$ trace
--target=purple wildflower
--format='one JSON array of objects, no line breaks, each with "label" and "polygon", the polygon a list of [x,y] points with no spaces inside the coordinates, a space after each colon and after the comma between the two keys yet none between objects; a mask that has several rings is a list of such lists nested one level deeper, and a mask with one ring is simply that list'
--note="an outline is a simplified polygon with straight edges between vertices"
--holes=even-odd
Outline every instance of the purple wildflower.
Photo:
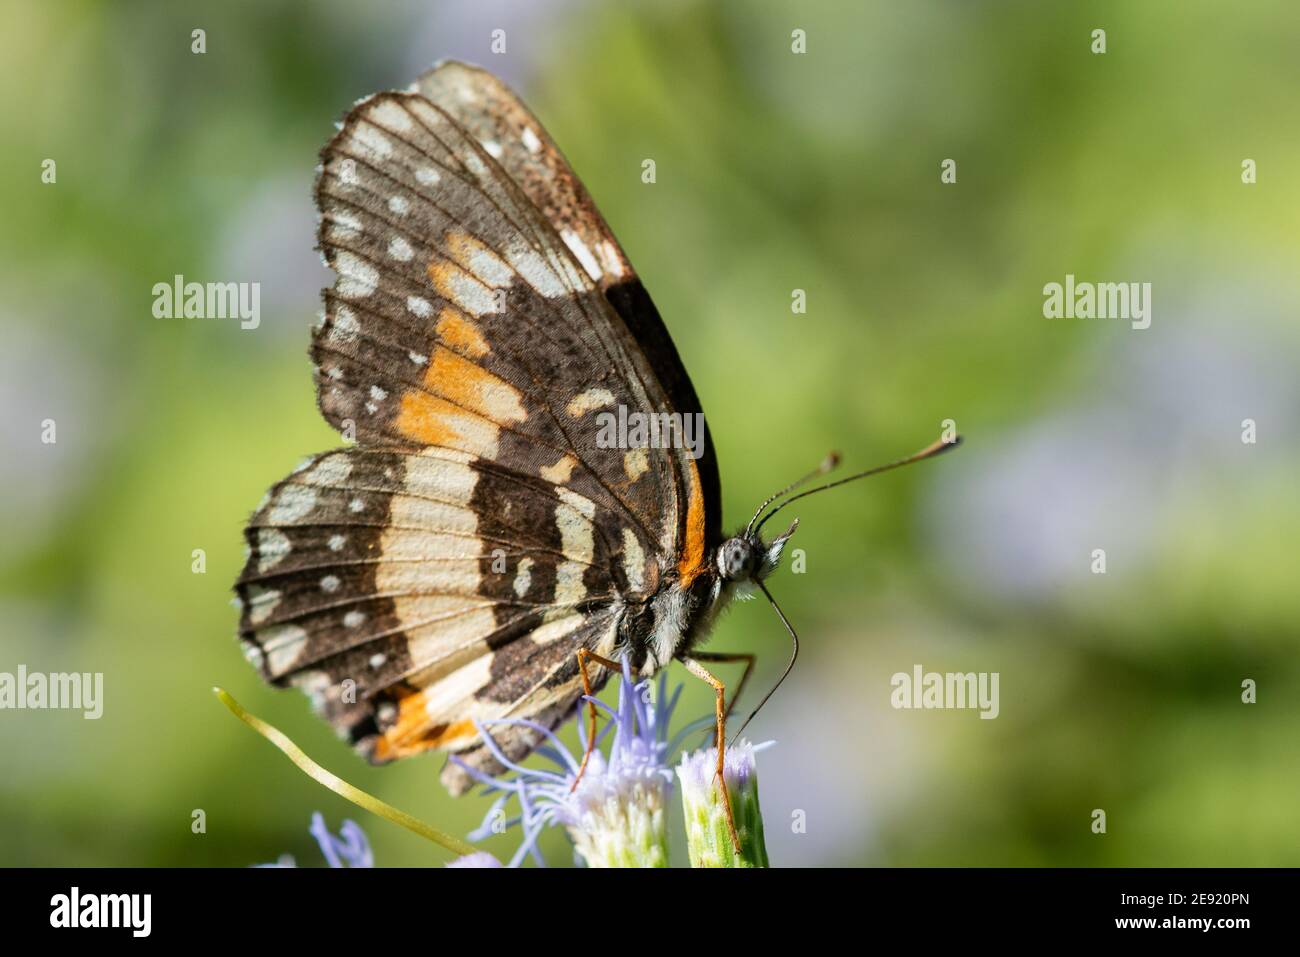
[{"label": "purple wildflower", "polygon": [[[626,659],[621,676],[617,709],[584,695],[580,707],[590,700],[611,719],[598,734],[592,756],[576,790],[572,788],[580,766],[580,753],[576,758],[551,730],[525,719],[505,719],[481,722],[480,730],[488,747],[513,776],[493,778],[463,763],[459,765],[486,787],[486,794],[498,794],[479,829],[469,836],[476,841],[518,824],[524,837],[509,866],[518,866],[530,855],[538,865],[546,865],[536,843],[545,827],[564,826],[573,840],[577,857],[589,866],[667,866],[665,808],[673,786],[673,774],[669,762],[684,736],[702,725],[697,721],[669,741],[667,733],[671,716],[681,692],[680,686],[669,696],[666,691],[666,675],[661,672],[656,693],[650,701],[650,679],[634,683]],[[507,759],[494,742],[489,731],[496,724],[521,724],[539,731],[547,742],[536,751],[557,768],[527,768]],[[506,808],[512,798],[518,802],[518,814],[507,819]],[[578,720],[582,748],[586,746],[586,720]],[[599,749],[608,740],[608,756]]]},{"label": "purple wildflower", "polygon": [[[319,845],[321,852],[330,868],[374,868],[374,859],[368,840],[362,830],[355,822],[345,819],[337,836],[330,833],[321,812],[314,812],[310,832]],[[292,855],[284,854],[273,864],[256,865],[260,867],[298,867]]]}]

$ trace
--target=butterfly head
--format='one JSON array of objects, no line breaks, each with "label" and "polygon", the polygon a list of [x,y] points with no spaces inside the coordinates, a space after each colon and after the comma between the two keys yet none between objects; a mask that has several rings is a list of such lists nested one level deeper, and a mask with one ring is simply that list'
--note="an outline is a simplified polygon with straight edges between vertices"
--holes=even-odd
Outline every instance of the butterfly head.
[{"label": "butterfly head", "polygon": [[716,550],[715,564],[719,575],[724,582],[760,581],[766,578],[779,564],[785,544],[797,528],[798,524],[797,518],[784,533],[769,543],[764,543],[757,533],[747,529],[722,543]]}]

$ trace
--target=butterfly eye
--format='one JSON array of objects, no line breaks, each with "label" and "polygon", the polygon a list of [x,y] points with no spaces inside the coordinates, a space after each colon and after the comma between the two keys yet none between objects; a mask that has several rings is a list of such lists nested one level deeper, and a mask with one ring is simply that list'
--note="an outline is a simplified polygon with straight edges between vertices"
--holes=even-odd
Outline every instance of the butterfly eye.
[{"label": "butterfly eye", "polygon": [[751,563],[751,548],[747,542],[739,538],[733,538],[724,543],[718,553],[718,565],[720,574],[727,580],[736,580],[747,576]]}]

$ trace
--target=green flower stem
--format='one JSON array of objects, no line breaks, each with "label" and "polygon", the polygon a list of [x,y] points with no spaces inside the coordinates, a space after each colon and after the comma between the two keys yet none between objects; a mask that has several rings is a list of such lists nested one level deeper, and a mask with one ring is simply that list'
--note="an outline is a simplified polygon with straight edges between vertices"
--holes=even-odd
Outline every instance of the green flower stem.
[{"label": "green flower stem", "polygon": [[460,856],[475,854],[478,849],[464,841],[436,829],[414,817],[351,785],[313,761],[287,735],[248,712],[223,689],[215,686],[213,690],[220,701],[241,720],[277,747],[307,775],[345,799],[391,822],[406,828]]}]

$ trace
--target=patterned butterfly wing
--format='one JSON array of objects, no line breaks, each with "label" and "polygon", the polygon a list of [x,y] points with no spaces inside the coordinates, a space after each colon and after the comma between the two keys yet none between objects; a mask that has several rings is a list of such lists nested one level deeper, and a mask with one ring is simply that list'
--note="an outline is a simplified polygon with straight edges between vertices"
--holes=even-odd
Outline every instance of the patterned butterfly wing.
[{"label": "patterned butterfly wing", "polygon": [[[316,456],[274,488],[249,525],[250,559],[238,587],[244,606],[241,627],[249,656],[270,682],[302,687],[345,735],[378,762],[433,748],[467,748],[478,739],[473,719],[546,715],[555,721],[572,708],[575,641],[594,647],[610,642],[615,583],[607,571],[616,566],[589,518],[587,500],[547,483],[443,448],[352,447]],[[563,594],[565,580],[591,594],[587,602]]]},{"label": "patterned butterfly wing", "polygon": [[[581,690],[574,653],[584,646],[609,656],[622,652],[626,618],[671,580],[688,582],[700,573],[707,543],[717,536],[717,474],[709,443],[698,463],[684,449],[601,448],[597,414],[620,406],[646,412],[698,412],[698,403],[659,318],[589,198],[542,129],[511,93],[483,72],[448,63],[423,79],[427,92],[379,94],[355,106],[325,151],[317,190],[321,249],[338,275],[312,345],[324,417],[359,445],[318,456],[273,488],[246,530],[251,555],[238,584],[244,645],[268,681],[304,688],[328,718],[372,760],[384,761],[434,748],[457,751],[469,765],[499,771],[475,721],[525,717],[535,724],[497,725],[492,737],[511,759],[520,758],[576,706]],[[588,272],[567,233],[621,271]],[[454,792],[472,782],[451,765],[443,778]],[[429,85],[443,71],[449,83]]]},{"label": "patterned butterfly wing", "polygon": [[[699,412],[703,408],[663,321],[627,257],[584,186],[541,123],[507,86],[484,69],[448,60],[422,76],[414,88],[437,104],[498,160],[499,165],[558,234],[619,315],[639,354],[650,360],[654,375],[668,398],[668,410]],[[704,539],[712,544],[721,538],[720,477],[706,422],[701,456],[687,467],[693,467],[699,480],[699,501],[704,503]],[[686,541],[686,527],[678,529],[678,542]]]}]

